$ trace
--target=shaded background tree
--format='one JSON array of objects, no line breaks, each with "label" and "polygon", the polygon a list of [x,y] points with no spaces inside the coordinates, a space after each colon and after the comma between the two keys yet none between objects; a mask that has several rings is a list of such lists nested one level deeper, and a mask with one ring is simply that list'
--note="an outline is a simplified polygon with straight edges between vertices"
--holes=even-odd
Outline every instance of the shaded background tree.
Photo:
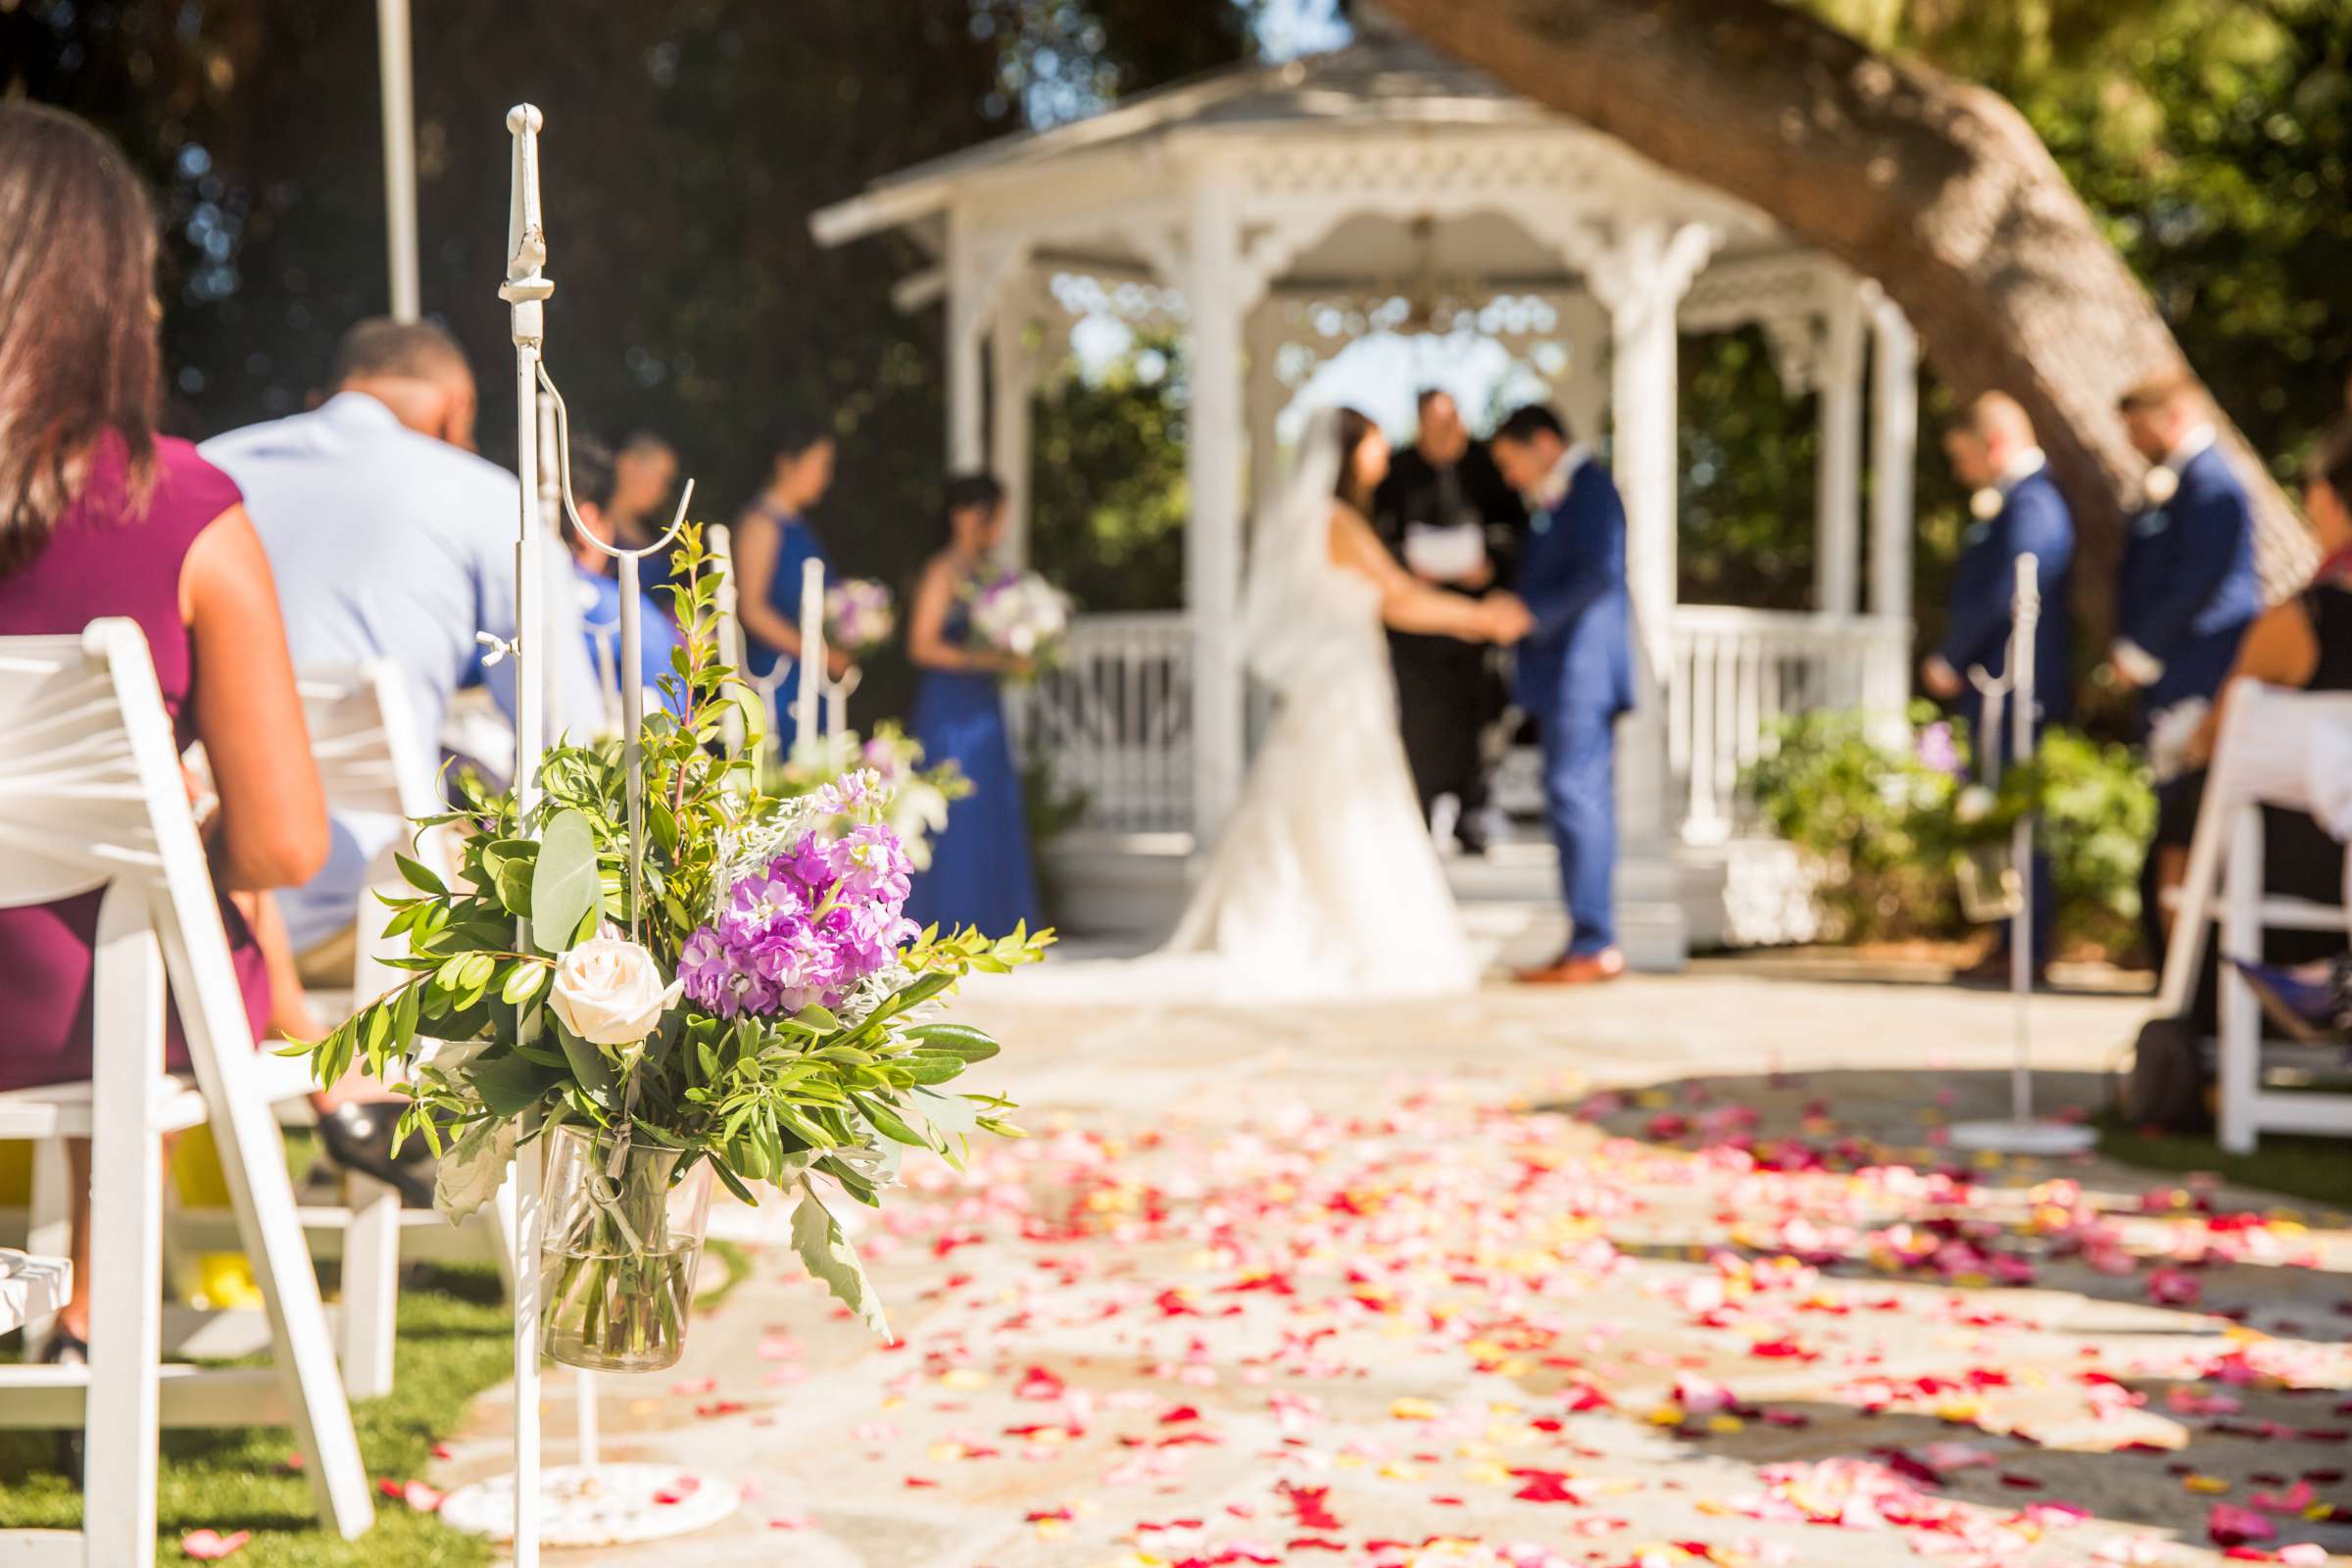
[{"label": "shaded background tree", "polygon": [[[1281,32],[1328,37],[1332,0],[953,0],[939,5],[676,0],[648,4],[415,0],[426,305],[462,332],[485,376],[499,374],[508,351],[492,286],[503,264],[504,106],[526,93],[549,110],[549,190],[560,301],[554,361],[585,423],[612,434],[650,424],[680,442],[713,515],[729,514],[760,476],[767,430],[787,413],[830,417],[844,435],[844,477],[825,518],[850,568],[900,579],[931,537],[941,425],[937,312],[901,315],[887,295],[913,258],[813,247],[805,215],[878,173],[1029,124],[1051,123],[1241,56]],[[1993,86],[2020,108],[2248,440],[2283,477],[2337,409],[2352,362],[2352,207],[2344,199],[2352,151],[2352,9],[2329,0],[1807,0],[1805,7],[1868,43]],[[162,193],[171,239],[167,330],[179,428],[198,435],[302,406],[341,326],[385,299],[371,8],[291,8],[255,0],[23,0],[0,13],[0,87],[74,107],[121,136]],[[1037,539],[1093,607],[1165,605],[1182,548],[1182,365],[1149,375],[1139,354],[1092,379],[1052,381],[1038,408]],[[1688,598],[1796,608],[1810,587],[1811,400],[1785,396],[1751,334],[1685,343],[1684,558]],[[1925,638],[1938,630],[1944,574],[1965,514],[1933,439],[1923,442],[1917,609]],[[513,446],[494,393],[484,434],[495,454]],[[1949,412],[1949,393],[1931,380],[1927,418]]]},{"label": "shaded background tree", "polygon": [[[827,421],[842,439],[841,479],[824,520],[844,568],[903,582],[934,539],[943,422],[938,312],[898,312],[889,285],[912,267],[815,247],[807,215],[881,173],[1237,58],[1250,43],[1250,11],[1232,0],[965,0],[908,6],[855,0],[668,0],[664,3],[417,0],[414,6],[422,303],[463,341],[485,387],[481,441],[495,459],[513,456],[506,311],[494,296],[504,266],[509,104],[527,98],[547,111],[543,155],[555,301],[549,359],[580,424],[612,438],[647,426],[677,443],[709,517],[730,516],[763,478],[771,432],[789,416]],[[159,192],[167,230],[166,324],[174,429],[196,437],[303,408],[346,325],[388,305],[373,6],[288,6],[265,0],[30,0],[0,10],[0,89],[61,104],[122,140]],[[868,702],[895,701],[888,671]]]}]

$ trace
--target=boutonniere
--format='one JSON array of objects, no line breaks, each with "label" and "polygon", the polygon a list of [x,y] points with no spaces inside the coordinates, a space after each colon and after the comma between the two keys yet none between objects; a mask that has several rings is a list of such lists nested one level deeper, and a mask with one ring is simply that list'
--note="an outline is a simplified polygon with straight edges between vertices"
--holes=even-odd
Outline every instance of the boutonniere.
[{"label": "boutonniere", "polygon": [[2158,464],[2149,469],[2143,479],[2142,489],[2144,506],[2151,509],[2163,507],[2177,494],[2179,486],[2179,473],[2168,464]]},{"label": "boutonniere", "polygon": [[1969,500],[1969,509],[1972,515],[1981,522],[1989,522],[1999,515],[2005,505],[2005,499],[2000,490],[1994,487],[1987,486],[1974,491]]}]

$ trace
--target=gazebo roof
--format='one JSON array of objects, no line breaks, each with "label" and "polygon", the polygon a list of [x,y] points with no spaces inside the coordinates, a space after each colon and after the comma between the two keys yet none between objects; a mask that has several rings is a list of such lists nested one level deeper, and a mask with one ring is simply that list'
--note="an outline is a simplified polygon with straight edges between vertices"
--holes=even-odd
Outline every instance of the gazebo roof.
[{"label": "gazebo roof", "polygon": [[[1193,173],[1223,169],[1257,279],[1301,297],[1395,287],[1407,277],[1469,281],[1502,295],[1582,290],[1579,223],[1641,219],[1675,228],[1696,221],[1714,232],[1712,272],[1699,295],[1766,293],[1782,315],[1810,307],[1815,276],[1805,253],[1767,213],[1657,165],[1613,136],[1531,101],[1485,74],[1430,49],[1364,6],[1352,43],[1283,64],[1241,64],[1142,95],[1080,122],[1008,135],[888,174],[811,218],[812,234],[827,247],[890,230],[906,231],[936,259],[949,260],[951,222],[961,226],[985,315],[1007,254],[1036,269],[1182,285],[1181,238]],[[900,297],[910,309],[956,285],[937,270],[903,283]]]},{"label": "gazebo roof", "polygon": [[1439,127],[1466,129],[1567,127],[1578,123],[1527,100],[1476,70],[1449,60],[1374,16],[1359,20],[1357,39],[1339,49],[1279,64],[1247,64],[1230,67],[1137,96],[1097,116],[1049,128],[1004,136],[878,177],[858,196],[824,209],[812,218],[813,232],[828,246],[896,227],[910,227],[935,250],[940,248],[936,220],[956,185],[1109,153],[1137,151],[1180,132],[1254,136],[1339,131],[1357,138],[1391,129],[1402,136],[1422,136]]}]

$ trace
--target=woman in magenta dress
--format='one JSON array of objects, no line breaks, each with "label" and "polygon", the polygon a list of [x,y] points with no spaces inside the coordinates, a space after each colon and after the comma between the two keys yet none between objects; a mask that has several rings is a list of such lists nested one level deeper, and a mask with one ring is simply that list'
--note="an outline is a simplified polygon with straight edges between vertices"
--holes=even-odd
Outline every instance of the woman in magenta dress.
[{"label": "woman in magenta dress", "polygon": [[[157,230],[143,191],[119,152],[83,122],[47,108],[0,103],[0,636],[76,633],[97,616],[127,616],[143,629],[180,746],[204,742],[220,802],[206,844],[257,1038],[270,1011],[268,968],[241,907],[224,895],[302,883],[324,861],[328,839],[322,795],[309,750],[271,574],[234,485],[187,445],[155,433],[160,378],[159,310],[152,288]],[[100,893],[0,913],[0,1090],[88,1079],[92,1047],[92,949]],[[88,1145],[74,1146],[74,1298],[61,1314],[52,1358],[77,1357],[87,1333]],[[187,1061],[176,1019],[171,1020],[166,1057],[176,1068]]]},{"label": "woman in magenta dress", "polygon": [[922,675],[910,726],[928,766],[955,760],[974,786],[972,794],[951,806],[946,826],[934,840],[932,864],[915,878],[906,913],[920,924],[937,923],[945,931],[974,924],[993,937],[1008,933],[1022,920],[1036,926],[1041,920],[1020,775],[1013,758],[1000,685],[1004,676],[1024,673],[1024,662],[976,642],[970,629],[968,606],[1004,529],[1004,491],[1000,481],[985,473],[951,480],[947,500],[947,544],[926,566],[913,598],[908,625],[908,655]]}]

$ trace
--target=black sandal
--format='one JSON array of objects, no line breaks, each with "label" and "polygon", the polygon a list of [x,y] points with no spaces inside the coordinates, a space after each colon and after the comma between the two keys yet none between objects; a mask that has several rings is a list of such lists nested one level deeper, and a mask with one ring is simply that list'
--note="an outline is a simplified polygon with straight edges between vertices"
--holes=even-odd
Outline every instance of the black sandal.
[{"label": "black sandal", "polygon": [[435,1164],[423,1140],[415,1137],[397,1158],[391,1151],[402,1106],[399,1102],[352,1102],[319,1116],[318,1130],[321,1151],[327,1161],[345,1171],[366,1174],[399,1190],[405,1207],[428,1209],[433,1206]]}]

